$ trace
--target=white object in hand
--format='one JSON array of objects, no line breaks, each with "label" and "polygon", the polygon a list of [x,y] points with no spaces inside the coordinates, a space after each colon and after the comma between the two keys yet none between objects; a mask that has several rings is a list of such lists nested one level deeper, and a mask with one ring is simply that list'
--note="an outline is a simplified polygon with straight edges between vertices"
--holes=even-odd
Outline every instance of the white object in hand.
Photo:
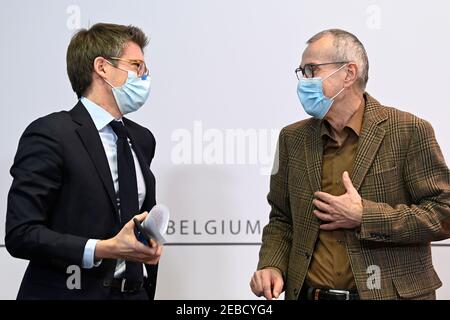
[{"label": "white object in hand", "polygon": [[145,219],[141,224],[147,236],[153,239],[157,242],[161,244],[165,244],[167,242],[162,235],[166,233],[169,221],[170,215],[169,209],[165,205],[157,204],[151,209],[149,213]]}]

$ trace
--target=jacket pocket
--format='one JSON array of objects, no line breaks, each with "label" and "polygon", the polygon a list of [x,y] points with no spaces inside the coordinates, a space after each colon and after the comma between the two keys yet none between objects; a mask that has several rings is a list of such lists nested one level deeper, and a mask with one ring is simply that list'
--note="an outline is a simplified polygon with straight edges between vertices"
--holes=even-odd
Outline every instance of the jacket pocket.
[{"label": "jacket pocket", "polygon": [[381,169],[370,172],[365,176],[369,178],[372,177],[379,175],[383,176],[384,175],[388,175],[394,173],[398,170],[397,165],[393,164],[395,165],[389,166],[386,168]]},{"label": "jacket pocket", "polygon": [[366,175],[360,189],[361,194],[365,199],[377,202],[386,203],[393,205],[400,203],[405,203],[407,195],[401,171],[398,166],[395,166],[385,170],[372,172]]},{"label": "jacket pocket", "polygon": [[393,283],[396,290],[399,296],[404,299],[412,299],[421,297],[431,293],[443,285],[433,268],[422,272],[408,273],[399,276],[393,277]]}]

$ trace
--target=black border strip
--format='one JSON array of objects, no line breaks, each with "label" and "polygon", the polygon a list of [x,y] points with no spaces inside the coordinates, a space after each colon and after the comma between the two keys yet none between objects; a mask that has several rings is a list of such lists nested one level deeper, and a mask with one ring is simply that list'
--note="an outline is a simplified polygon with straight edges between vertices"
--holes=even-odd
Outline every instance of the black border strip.
[{"label": "black border strip", "polygon": [[179,243],[168,243],[164,245],[167,246],[260,246],[262,242],[184,242],[186,243],[181,242]]},{"label": "black border strip", "polygon": [[[262,244],[259,242],[179,242],[175,243],[166,243],[165,246],[259,246]],[[450,243],[442,243],[444,244],[436,243],[432,243],[431,246],[434,247],[450,247]],[[5,248],[5,244],[0,244],[0,248]]]}]

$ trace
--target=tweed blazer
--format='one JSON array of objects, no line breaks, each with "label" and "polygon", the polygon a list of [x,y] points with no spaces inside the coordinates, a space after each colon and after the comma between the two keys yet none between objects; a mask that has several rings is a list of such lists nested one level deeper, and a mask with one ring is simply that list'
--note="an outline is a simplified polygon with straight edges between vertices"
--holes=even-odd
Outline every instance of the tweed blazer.
[{"label": "tweed blazer", "polygon": [[[364,93],[365,103],[364,119],[351,179],[363,200],[363,214],[360,228],[345,231],[347,252],[361,299],[419,299],[433,294],[442,284],[432,265],[430,242],[450,238],[450,173],[431,126],[428,122],[406,112],[382,105],[368,94]],[[319,220],[313,213],[314,192],[321,190],[321,179],[323,147],[320,132],[321,120],[310,118],[285,127],[280,133],[277,155],[271,180],[268,201],[271,207],[269,223],[264,227],[258,265],[258,269],[269,267],[278,268],[283,274],[286,299],[297,299],[305,278],[319,233]]]}]

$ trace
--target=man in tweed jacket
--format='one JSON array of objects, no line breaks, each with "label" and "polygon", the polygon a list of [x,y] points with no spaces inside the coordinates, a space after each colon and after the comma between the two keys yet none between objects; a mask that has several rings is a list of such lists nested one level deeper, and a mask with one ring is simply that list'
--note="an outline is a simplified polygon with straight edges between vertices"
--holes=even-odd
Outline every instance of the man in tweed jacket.
[{"label": "man in tweed jacket", "polygon": [[[278,163],[271,178],[268,200],[271,207],[270,220],[263,233],[258,267],[249,284],[255,294],[270,299],[285,291],[285,299],[305,299],[312,300],[329,299],[435,299],[435,290],[442,285],[432,265],[430,242],[446,239],[450,236],[449,220],[450,214],[450,173],[430,124],[414,115],[384,106],[364,91],[368,76],[368,61],[364,47],[355,36],[342,30],[333,29],[321,32],[309,40],[302,57],[300,78],[322,78],[323,94],[328,97],[336,96],[323,119],[311,118],[289,125],[281,131],[278,144]],[[339,174],[340,181],[330,181],[329,175]],[[344,166],[350,160],[349,167]]]}]

